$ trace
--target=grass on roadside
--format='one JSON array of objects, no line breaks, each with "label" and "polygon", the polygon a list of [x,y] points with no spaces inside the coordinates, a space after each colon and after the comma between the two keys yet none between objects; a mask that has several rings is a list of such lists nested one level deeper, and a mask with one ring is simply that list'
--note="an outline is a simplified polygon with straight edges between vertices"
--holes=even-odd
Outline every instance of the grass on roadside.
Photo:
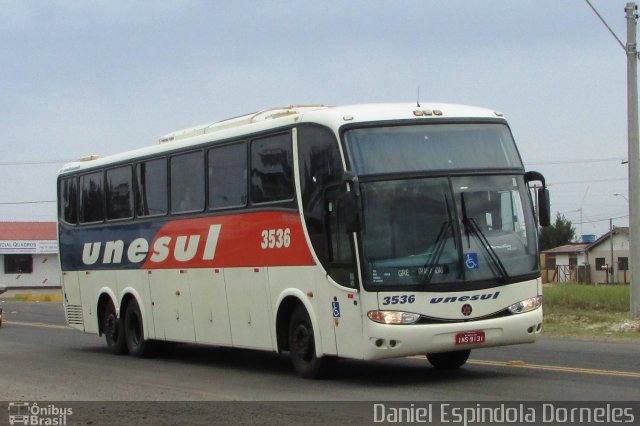
[{"label": "grass on roadside", "polygon": [[629,310],[629,285],[590,285],[567,283],[545,284],[543,288],[544,304],[544,317],[543,334],[549,336],[604,339],[609,338],[640,339],[640,320],[631,318]]}]

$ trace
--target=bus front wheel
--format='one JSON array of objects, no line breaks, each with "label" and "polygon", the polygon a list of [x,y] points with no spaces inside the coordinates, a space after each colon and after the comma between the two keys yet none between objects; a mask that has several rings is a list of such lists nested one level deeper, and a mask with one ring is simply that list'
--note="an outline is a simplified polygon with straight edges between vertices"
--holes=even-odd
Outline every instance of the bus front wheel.
[{"label": "bus front wheel", "polygon": [[124,327],[126,339],[126,345],[129,352],[133,356],[139,358],[144,358],[152,355],[152,348],[153,342],[149,341],[144,338],[143,319],[139,306],[136,300],[132,299],[127,306],[125,316]]},{"label": "bus front wheel", "polygon": [[108,349],[113,354],[118,355],[127,354],[127,345],[125,337],[124,327],[122,318],[118,318],[116,314],[115,308],[112,302],[109,302],[104,309],[102,319],[102,331],[105,336]]},{"label": "bus front wheel", "polygon": [[426,356],[431,365],[437,369],[449,370],[456,369],[460,367],[466,363],[470,355],[471,350],[462,350],[460,351],[445,352],[441,353],[427,354]]},{"label": "bus front wheel", "polygon": [[301,377],[314,379],[323,377],[326,373],[328,361],[326,357],[318,358],[316,354],[314,332],[308,313],[303,305],[299,305],[293,312],[289,325],[289,347],[291,360],[296,373]]}]

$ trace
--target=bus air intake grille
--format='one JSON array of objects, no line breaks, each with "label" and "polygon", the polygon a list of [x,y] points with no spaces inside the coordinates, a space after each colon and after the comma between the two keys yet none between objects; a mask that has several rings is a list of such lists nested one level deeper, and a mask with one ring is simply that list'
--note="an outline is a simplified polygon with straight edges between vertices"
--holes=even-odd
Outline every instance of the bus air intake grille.
[{"label": "bus air intake grille", "polygon": [[495,313],[485,316],[469,319],[443,319],[430,317],[422,315],[416,324],[435,324],[452,323],[471,322],[481,320],[492,319],[510,316],[508,309],[504,309]]},{"label": "bus air intake grille", "polygon": [[67,305],[66,309],[68,324],[83,325],[83,314],[81,305]]}]

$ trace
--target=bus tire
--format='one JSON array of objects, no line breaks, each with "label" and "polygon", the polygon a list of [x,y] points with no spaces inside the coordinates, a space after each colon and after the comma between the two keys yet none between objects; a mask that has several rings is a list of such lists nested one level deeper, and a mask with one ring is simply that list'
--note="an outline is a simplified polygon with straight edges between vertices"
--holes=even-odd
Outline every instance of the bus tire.
[{"label": "bus tire", "polygon": [[122,317],[118,318],[113,303],[109,300],[102,313],[102,332],[105,336],[106,343],[109,350],[112,354],[121,355],[128,353],[123,321]]},{"label": "bus tire", "polygon": [[143,320],[141,312],[138,303],[134,298],[127,305],[125,316],[124,325],[127,349],[131,355],[137,358],[144,358],[152,356],[153,352],[153,342],[145,339],[144,335]]},{"label": "bus tire", "polygon": [[431,365],[437,369],[448,370],[456,369],[460,367],[466,363],[470,355],[471,350],[462,350],[460,351],[455,351],[431,354],[427,354],[426,356]]},{"label": "bus tire", "polygon": [[294,369],[298,375],[304,378],[314,379],[321,378],[326,374],[327,366],[327,357],[318,358],[316,355],[314,332],[313,327],[306,309],[303,305],[298,305],[294,310],[291,316],[289,324],[289,334],[288,332],[290,356]]}]

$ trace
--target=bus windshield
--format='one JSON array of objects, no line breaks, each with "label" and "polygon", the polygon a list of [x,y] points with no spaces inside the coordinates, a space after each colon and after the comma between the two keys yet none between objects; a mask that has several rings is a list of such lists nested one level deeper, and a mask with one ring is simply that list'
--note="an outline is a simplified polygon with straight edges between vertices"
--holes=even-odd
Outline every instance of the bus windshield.
[{"label": "bus windshield", "polygon": [[522,175],[523,166],[507,124],[495,122],[478,123],[433,123],[347,129],[344,136],[351,166],[361,178],[363,218],[361,237],[363,250],[365,284],[375,286],[407,286],[440,289],[447,284],[477,282],[513,282],[538,272],[536,229],[529,195]]},{"label": "bus windshield", "polygon": [[345,139],[353,169],[359,176],[368,175],[414,172],[473,169],[522,169],[522,164],[509,129],[505,124],[487,122],[483,123],[429,124],[361,128],[348,130],[345,134]]},{"label": "bus windshield", "polygon": [[376,286],[420,286],[473,281],[508,282],[537,272],[538,265],[536,253],[537,247],[535,225],[523,177],[519,175],[444,177],[379,181],[362,183],[363,215],[362,244],[365,263],[365,280],[367,284]]}]

